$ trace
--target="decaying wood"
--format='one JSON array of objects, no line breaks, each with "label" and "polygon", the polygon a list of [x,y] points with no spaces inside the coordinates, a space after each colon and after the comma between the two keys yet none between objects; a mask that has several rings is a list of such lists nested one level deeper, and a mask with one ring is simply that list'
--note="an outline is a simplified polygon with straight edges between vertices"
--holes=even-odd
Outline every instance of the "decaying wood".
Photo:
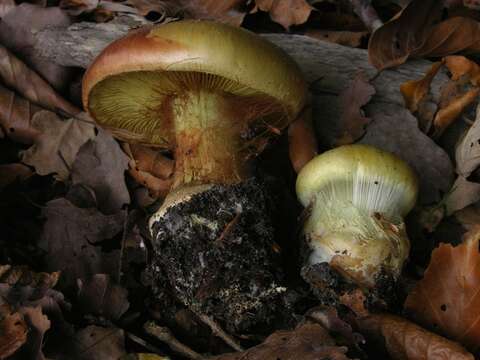
[{"label": "decaying wood", "polygon": [[[416,120],[405,108],[403,99],[399,89],[401,84],[409,80],[421,78],[432,64],[426,60],[411,61],[401,66],[377,74],[377,70],[369,64],[366,50],[345,47],[300,35],[282,34],[262,34],[262,36],[282,48],[296,60],[305,74],[312,93],[313,118],[320,144],[324,148],[332,146],[338,130],[338,122],[343,110],[339,102],[338,94],[346,88],[359,71],[364,72],[376,89],[376,93],[366,108],[366,114],[372,121],[362,142],[371,144],[394,153],[408,162],[421,174],[420,203],[431,203],[440,199],[440,192],[447,192],[450,188],[453,176],[453,168],[447,154],[429,138],[418,131]],[[107,44],[130,31],[129,25],[108,23],[100,24],[82,22],[74,24],[67,28],[51,28],[37,33],[36,51],[41,55],[64,66],[73,66],[86,68],[94,58]],[[445,72],[440,72],[431,84],[432,100],[436,103],[439,97],[441,85],[446,82],[448,77]],[[417,150],[419,147],[425,150],[420,157]],[[392,135],[393,129],[400,129]]]}]

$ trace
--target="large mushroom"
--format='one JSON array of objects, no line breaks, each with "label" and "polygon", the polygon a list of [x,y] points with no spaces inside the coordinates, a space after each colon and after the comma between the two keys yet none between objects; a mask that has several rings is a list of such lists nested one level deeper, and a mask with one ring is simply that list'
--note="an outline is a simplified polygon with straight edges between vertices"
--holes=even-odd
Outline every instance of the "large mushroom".
[{"label": "large mushroom", "polygon": [[195,310],[214,316],[235,332],[263,323],[267,324],[280,314],[285,289],[281,284],[273,236],[272,222],[269,216],[272,207],[262,182],[251,177],[247,160],[260,152],[272,134],[277,134],[298,117],[306,105],[307,87],[301,72],[293,60],[279,48],[251,32],[219,23],[204,21],[179,21],[135,31],[107,47],[88,69],[83,82],[83,102],[86,109],[102,126],[108,128],[119,140],[151,146],[170,151],[174,159],[173,185],[162,206],[151,218],[150,225],[155,253],[151,269],[158,287],[169,286],[179,300]]}]

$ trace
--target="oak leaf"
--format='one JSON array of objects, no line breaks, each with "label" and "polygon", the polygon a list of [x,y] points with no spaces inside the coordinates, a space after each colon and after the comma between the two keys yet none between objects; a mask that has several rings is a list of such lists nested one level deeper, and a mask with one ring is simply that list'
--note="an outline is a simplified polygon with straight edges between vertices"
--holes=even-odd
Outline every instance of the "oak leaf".
[{"label": "oak leaf", "polygon": [[261,344],[242,352],[223,355],[211,358],[214,360],[239,360],[243,359],[256,360],[276,360],[280,358],[283,360],[292,360],[296,359],[311,360],[331,359],[334,360],[345,360],[349,358],[345,355],[347,348],[336,346],[334,341],[323,327],[317,324],[304,324],[291,331],[277,331],[272,334]]},{"label": "oak leaf", "polygon": [[339,95],[340,100],[343,110],[339,123],[340,123],[340,129],[338,129],[338,136],[336,140],[336,145],[342,145],[349,144],[354,142],[364,135],[366,126],[370,123],[371,120],[363,114],[362,107],[367,104],[375,93],[375,88],[371,85],[366,77],[363,73],[359,72],[352,81],[347,88],[342,91]]},{"label": "oak leaf", "polygon": [[95,136],[95,127],[92,123],[75,119],[61,120],[55,113],[47,111],[41,111],[34,114],[31,125],[42,134],[37,136],[33,145],[22,153],[22,161],[26,164],[34,167],[37,174],[42,175],[55,174],[56,179],[65,181],[69,177],[71,167],[81,146]]},{"label": "oak leaf", "polygon": [[480,227],[476,226],[466,234],[462,244],[455,247],[449,244],[442,244],[432,252],[431,260],[422,280],[418,282],[408,296],[404,305],[406,311],[417,321],[444,334],[450,338],[458,341],[475,351],[480,345],[480,255],[479,251]]},{"label": "oak leaf", "polygon": [[438,360],[474,360],[473,355],[466,351],[461,345],[430,332],[407,320],[396,316],[385,314],[376,314],[360,319],[357,321],[361,331],[366,335],[383,342],[391,358],[395,360],[415,360],[419,359]]}]

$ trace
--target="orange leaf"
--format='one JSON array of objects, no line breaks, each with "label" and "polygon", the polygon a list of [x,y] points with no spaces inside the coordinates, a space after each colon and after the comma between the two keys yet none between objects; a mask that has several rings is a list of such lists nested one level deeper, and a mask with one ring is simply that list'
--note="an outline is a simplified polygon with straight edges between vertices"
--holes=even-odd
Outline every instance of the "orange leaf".
[{"label": "orange leaf", "polygon": [[417,111],[420,103],[428,93],[430,88],[431,83],[433,79],[438,72],[442,65],[442,62],[435,62],[429,70],[424,76],[424,77],[418,80],[411,80],[406,82],[401,85],[400,90],[404,99],[406,107],[413,113]]},{"label": "orange leaf", "polygon": [[466,234],[463,243],[455,247],[449,244],[442,244],[433,251],[430,263],[423,277],[408,296],[404,306],[407,311],[412,314],[413,318],[426,326],[434,328],[451,338],[459,341],[474,350],[479,348],[480,342],[480,255],[479,250],[480,226],[476,226]]},{"label": "orange leaf", "polygon": [[304,165],[314,157],[318,152],[318,146],[313,126],[311,122],[311,108],[309,108],[304,110],[300,117],[295,122],[291,123],[288,130],[289,148],[289,154],[292,165],[296,172],[298,173]]},{"label": "orange leaf", "polygon": [[473,85],[478,86],[480,82],[480,67],[474,62],[468,59],[463,56],[448,56],[443,59],[446,66],[450,72],[452,80],[460,80],[464,76],[468,77]]},{"label": "orange leaf", "polygon": [[480,88],[473,88],[468,91],[455,98],[447,105],[439,110],[435,116],[433,123],[435,129],[432,138],[438,138],[449,125],[462,113],[465,108],[476,100],[480,92]]},{"label": "orange leaf", "polygon": [[358,320],[358,324],[362,332],[373,338],[384,340],[385,346],[390,356],[395,360],[415,360],[419,359],[432,360],[474,360],[473,355],[468,352],[460,345],[428,331],[415,324],[404,319],[396,316],[385,314],[375,314]]},{"label": "orange leaf", "polygon": [[256,0],[256,8],[252,11],[254,11],[258,8],[262,11],[269,12],[272,20],[282,25],[286,30],[292,25],[299,25],[306,22],[313,8],[306,0]]}]

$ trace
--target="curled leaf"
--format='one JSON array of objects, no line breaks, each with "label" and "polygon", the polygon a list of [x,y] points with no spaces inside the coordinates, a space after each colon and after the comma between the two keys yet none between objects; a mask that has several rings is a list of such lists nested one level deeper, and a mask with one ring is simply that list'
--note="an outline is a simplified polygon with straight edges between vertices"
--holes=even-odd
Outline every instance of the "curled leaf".
[{"label": "curled leaf", "polygon": [[449,244],[442,244],[433,251],[430,263],[424,274],[423,279],[419,281],[408,296],[404,306],[406,311],[410,313],[415,320],[428,327],[433,328],[451,338],[460,342],[475,351],[480,345],[480,255],[479,251],[480,227],[476,226],[466,234],[463,243],[455,247]]},{"label": "curled leaf", "polygon": [[397,360],[415,360],[419,359],[438,360],[474,360],[473,355],[468,352],[460,345],[428,331],[402,318],[396,316],[385,314],[376,314],[358,320],[358,324],[362,332],[373,338],[384,341],[387,350],[392,359]]}]

